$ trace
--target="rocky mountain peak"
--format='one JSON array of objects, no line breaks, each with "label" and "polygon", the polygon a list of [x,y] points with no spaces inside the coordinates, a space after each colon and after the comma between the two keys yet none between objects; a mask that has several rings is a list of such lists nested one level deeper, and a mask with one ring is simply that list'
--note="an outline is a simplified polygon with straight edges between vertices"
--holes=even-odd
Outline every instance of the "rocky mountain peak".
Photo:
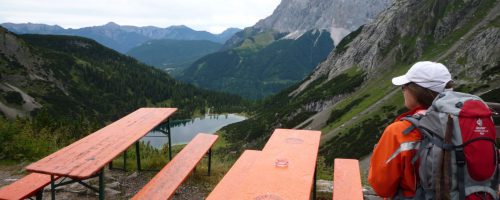
[{"label": "rocky mountain peak", "polygon": [[317,67],[309,79],[305,82],[292,94],[296,94],[306,88],[308,84],[320,77],[327,75],[330,79],[350,68],[355,67],[361,68],[368,73],[368,78],[376,77],[382,72],[399,65],[408,66],[421,59],[443,62],[458,79],[468,79],[460,76],[467,76],[471,75],[481,76],[482,72],[498,68],[498,55],[493,56],[491,52],[498,52],[500,43],[498,41],[500,30],[490,23],[500,16],[500,5],[496,0],[484,1],[476,0],[464,1],[460,0],[424,2],[417,0],[401,0],[395,2],[391,7],[381,13],[376,20],[363,26],[360,30],[354,32],[329,55],[328,59]]},{"label": "rocky mountain peak", "polygon": [[114,22],[108,22],[107,24],[103,25],[103,27],[108,28],[120,28],[120,25],[119,25]]},{"label": "rocky mountain peak", "polygon": [[319,0],[315,1],[299,0],[283,0],[275,10],[272,15],[258,22],[254,27],[255,28],[276,30],[282,32],[304,32],[311,29],[324,29],[330,32],[336,45],[346,35],[352,31],[356,30],[360,26],[373,20],[378,14],[392,3],[392,0],[370,1],[372,0],[353,0],[349,1],[341,0]]}]

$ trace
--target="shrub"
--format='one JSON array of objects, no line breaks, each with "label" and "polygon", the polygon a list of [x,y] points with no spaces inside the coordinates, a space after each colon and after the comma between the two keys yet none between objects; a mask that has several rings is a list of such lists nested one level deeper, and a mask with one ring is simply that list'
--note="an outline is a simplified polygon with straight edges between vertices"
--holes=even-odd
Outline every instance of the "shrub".
[{"label": "shrub", "polygon": [[19,93],[15,91],[8,91],[4,96],[4,97],[7,102],[7,103],[21,105],[25,102],[20,93]]}]

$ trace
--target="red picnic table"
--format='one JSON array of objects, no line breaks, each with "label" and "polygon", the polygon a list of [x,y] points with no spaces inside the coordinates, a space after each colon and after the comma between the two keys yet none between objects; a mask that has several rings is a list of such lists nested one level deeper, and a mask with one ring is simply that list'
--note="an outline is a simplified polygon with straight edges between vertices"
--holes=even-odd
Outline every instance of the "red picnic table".
[{"label": "red picnic table", "polygon": [[[27,171],[41,173],[51,175],[52,199],[55,199],[55,187],[77,182],[95,191],[99,192],[99,199],[104,199],[104,176],[103,174],[105,165],[110,162],[121,153],[136,142],[136,148],[138,151],[138,140],[163,122],[178,109],[175,108],[140,108],[132,113],[105,127],[38,161],[33,163],[26,167]],[[96,189],[80,180],[91,178],[99,176],[99,188]],[[61,181],[56,186],[54,176],[68,177],[74,180],[65,182]],[[140,165],[140,159],[137,164]]]},{"label": "red picnic table", "polygon": [[229,171],[209,195],[207,199],[296,199],[310,199],[315,179],[316,162],[320,139],[321,132],[317,131],[282,129],[276,129],[262,151],[258,152],[254,151],[246,152],[238,159]]}]

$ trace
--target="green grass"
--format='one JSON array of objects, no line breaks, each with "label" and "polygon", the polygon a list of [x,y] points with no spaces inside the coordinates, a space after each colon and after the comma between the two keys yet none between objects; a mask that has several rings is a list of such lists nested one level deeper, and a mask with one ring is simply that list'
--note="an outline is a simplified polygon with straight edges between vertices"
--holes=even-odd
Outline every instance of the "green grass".
[{"label": "green grass", "polygon": [[341,109],[345,107],[350,104],[357,99],[364,96],[369,96],[363,99],[357,106],[353,106],[348,112],[341,116],[332,123],[327,125],[322,129],[322,133],[327,133],[343,124],[381,99],[389,93],[394,87],[391,82],[392,77],[398,76],[404,74],[410,66],[406,65],[399,65],[392,70],[384,73],[378,78],[370,80],[366,83],[357,91],[337,104],[334,109]]},{"label": "green grass", "polygon": [[[207,176],[208,159],[202,159],[198,164],[194,173],[188,178],[184,184],[193,185],[200,188],[207,193],[211,192],[229,170],[239,157],[242,152],[228,152],[226,148],[227,142],[221,135],[212,148],[212,157],[211,176]],[[168,163],[167,149],[155,150],[143,143],[141,145],[141,163],[142,169],[159,169]],[[332,180],[333,174],[333,167],[326,165],[324,157],[318,155],[317,166],[317,179]],[[127,171],[136,171],[135,146],[129,148],[127,160]],[[123,159],[122,155],[114,159],[113,164],[115,168],[122,168]],[[176,145],[172,147],[174,157],[179,152],[186,146],[184,145]]]},{"label": "green grass", "polygon": [[496,20],[492,20],[489,25],[491,27],[496,27],[496,28],[500,27],[500,16],[496,18],[494,19]]},{"label": "green grass", "polygon": [[371,152],[373,148],[373,146],[378,140],[385,127],[393,120],[396,115],[401,113],[404,106],[399,103],[394,103],[403,101],[401,95],[395,95],[376,108],[372,114],[368,115],[363,115],[358,118],[356,123],[353,123],[342,128],[340,132],[321,146],[320,153],[326,157],[326,163],[332,165],[334,158],[352,158],[359,159]]},{"label": "green grass", "polygon": [[275,41],[274,34],[273,32],[267,31],[269,32],[264,32],[251,37],[245,39],[241,45],[234,49],[246,52],[253,52],[258,50],[268,45],[274,41]]}]

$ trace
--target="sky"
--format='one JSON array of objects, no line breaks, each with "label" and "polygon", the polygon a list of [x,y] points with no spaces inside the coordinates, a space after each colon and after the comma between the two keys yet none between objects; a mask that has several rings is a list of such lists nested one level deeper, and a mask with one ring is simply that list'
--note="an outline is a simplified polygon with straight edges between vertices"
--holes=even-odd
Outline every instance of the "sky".
[{"label": "sky", "polygon": [[57,25],[67,28],[79,28],[83,27],[103,25],[109,22],[114,22],[121,25],[146,26],[155,26],[163,28],[174,25],[185,25],[196,30],[203,30],[215,33],[219,33],[230,27],[241,28],[252,26],[259,20],[271,15],[280,2],[280,0],[0,0],[0,23],[12,22],[13,23],[41,23],[51,25]]}]

